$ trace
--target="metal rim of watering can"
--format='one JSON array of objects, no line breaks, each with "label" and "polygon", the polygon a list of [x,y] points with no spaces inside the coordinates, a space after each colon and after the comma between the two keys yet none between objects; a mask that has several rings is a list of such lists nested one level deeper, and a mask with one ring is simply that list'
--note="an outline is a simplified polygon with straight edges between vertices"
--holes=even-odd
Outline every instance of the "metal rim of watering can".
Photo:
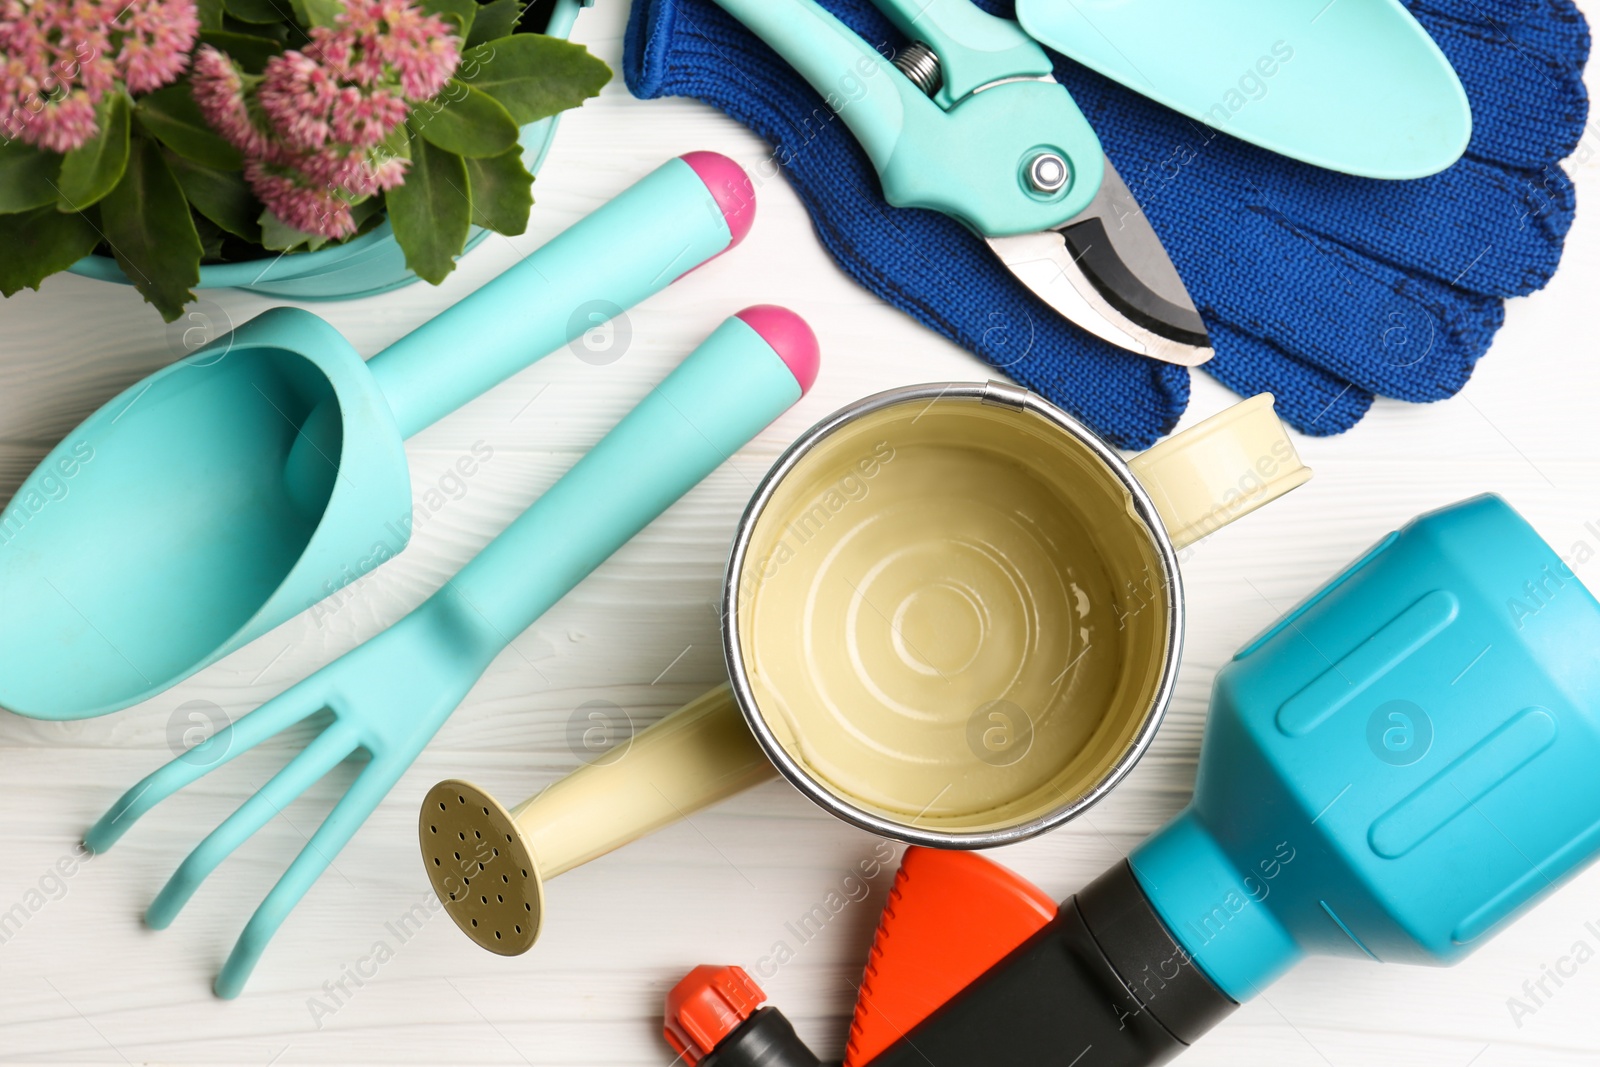
[{"label": "metal rim of watering can", "polygon": [[[1098,802],[1128,774],[1149,748],[1172,700],[1181,656],[1185,618],[1184,595],[1176,550],[1151,497],[1118,451],[1097,434],[1053,404],[1018,386],[993,382],[933,383],[889,389],[845,406],[811,427],[789,446],[761,482],[737,525],[725,578],[721,613],[723,649],[733,691],[744,719],[770,760],[790,783],[819,806],[862,830],[909,843],[944,849],[984,849],[1023,841],[1057,828]],[[739,587],[755,527],[782,482],[814,449],[838,431],[870,413],[909,402],[932,402],[951,399],[978,402],[1037,416],[1086,447],[1130,496],[1133,515],[1147,531],[1160,563],[1169,602],[1159,684],[1149,702],[1137,734],[1107,773],[1089,790],[1045,814],[1010,827],[982,830],[937,830],[887,818],[839,797],[789,753],[764,718],[749,678],[739,638]]]}]

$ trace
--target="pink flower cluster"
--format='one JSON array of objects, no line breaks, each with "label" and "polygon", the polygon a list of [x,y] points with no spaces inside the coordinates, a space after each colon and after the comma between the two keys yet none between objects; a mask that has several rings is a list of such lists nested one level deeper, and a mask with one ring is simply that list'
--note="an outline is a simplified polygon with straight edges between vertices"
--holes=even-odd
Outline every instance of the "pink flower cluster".
[{"label": "pink flower cluster", "polygon": [[0,135],[62,154],[78,147],[98,134],[95,105],[121,81],[131,93],[149,92],[175,80],[184,70],[200,27],[194,0],[0,0]]},{"label": "pink flower cluster", "polygon": [[403,0],[349,0],[333,26],[314,28],[305,51],[290,50],[269,60],[260,76],[247,75],[225,54],[207,45],[197,53],[191,82],[196,101],[208,122],[245,156],[244,175],[257,196],[282,221],[304,232],[340,239],[356,231],[350,205],[403,182],[408,161],[385,149],[384,142],[407,117],[413,103],[438,95],[458,66],[461,47],[449,24]]}]

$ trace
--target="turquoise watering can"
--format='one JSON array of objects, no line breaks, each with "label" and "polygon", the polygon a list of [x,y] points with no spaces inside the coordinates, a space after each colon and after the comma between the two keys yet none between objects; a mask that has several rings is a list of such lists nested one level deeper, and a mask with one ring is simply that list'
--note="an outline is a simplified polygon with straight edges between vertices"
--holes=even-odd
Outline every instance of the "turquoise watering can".
[{"label": "turquoise watering can", "polygon": [[331,325],[302,309],[272,309],[114,398],[67,436],[25,481],[0,519],[0,706],[35,719],[72,720],[105,714],[149,698],[318,602],[398,553],[408,541],[413,507],[402,441],[524,367],[741,241],[754,217],[753,187],[737,163],[712,153],[694,153],[668,162],[485,286],[365,362]]}]

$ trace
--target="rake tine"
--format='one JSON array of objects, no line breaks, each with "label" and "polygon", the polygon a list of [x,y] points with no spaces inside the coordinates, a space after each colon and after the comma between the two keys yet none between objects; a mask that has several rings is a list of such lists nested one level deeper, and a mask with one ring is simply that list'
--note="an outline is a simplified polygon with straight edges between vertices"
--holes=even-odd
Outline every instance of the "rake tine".
[{"label": "rake tine", "polygon": [[375,758],[354,782],[251,917],[213,985],[216,995],[227,1000],[237,997],[274,934],[301,899],[366,820],[410,764],[412,759]]},{"label": "rake tine", "polygon": [[305,719],[326,706],[321,686],[312,686],[313,677],[287,690],[150,774],[125,793],[84,835],[84,844],[93,853],[104,852],[114,845],[132,824],[173,793],[286,728]]},{"label": "rake tine", "polygon": [[205,838],[180,865],[147,910],[146,923],[154,929],[166,929],[207,876],[241,844],[359,747],[359,735],[355,728],[337,720],[320,734],[297,756]]}]

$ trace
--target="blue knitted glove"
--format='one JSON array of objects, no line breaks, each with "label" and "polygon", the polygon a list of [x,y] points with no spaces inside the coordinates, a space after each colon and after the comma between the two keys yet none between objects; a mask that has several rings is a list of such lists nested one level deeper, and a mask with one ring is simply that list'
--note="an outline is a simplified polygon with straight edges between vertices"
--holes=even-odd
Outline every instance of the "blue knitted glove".
[{"label": "blue knitted glove", "polygon": [[[1065,60],[1057,69],[1139,200],[1206,318],[1217,354],[1205,369],[1238,393],[1273,391],[1286,420],[1309,434],[1339,433],[1363,417],[1375,393],[1413,401],[1439,400],[1459,390],[1503,319],[1502,299],[1541,288],[1556,267],[1574,208],[1572,186],[1556,163],[1575,147],[1587,114],[1581,72],[1588,50],[1588,30],[1569,0],[1416,0],[1412,8],[1456,66],[1474,106],[1475,130],[1468,157],[1443,174],[1415,182],[1380,182],[1334,174],[1278,157],[1196,124]],[[636,96],[691,95],[720,107],[774,144],[775,158],[808,206],[821,240],[841,266],[865,287],[1062,406],[1125,448],[1143,447],[1171,429],[1188,402],[1187,372],[1124,353],[1064,323],[997,264],[980,240],[943,215],[891,208],[882,201],[876,176],[848,131],[796,74],[710,0],[637,0],[629,28],[624,72]],[[899,44],[889,23],[865,0],[821,0],[872,44]],[[1006,0],[982,0],[995,13],[1010,15]]]},{"label": "blue knitted glove", "polygon": [[1502,299],[1537,290],[1557,267],[1574,209],[1573,188],[1556,162],[1573,151],[1588,112],[1581,75],[1589,44],[1587,26],[1567,0],[1417,0],[1412,10],[1455,65],[1473,105],[1475,130],[1466,158],[1440,175],[1417,181],[1387,182],[1349,177],[1293,162],[1212,132],[1070,63],[1058,64],[1058,75],[1073,93],[1163,240],[1212,331],[1217,355],[1204,369],[1241,394],[1274,391],[1284,417],[1306,433],[1337,433],[1359,421],[1375,394],[1422,403],[1457,393],[1503,321]]}]

